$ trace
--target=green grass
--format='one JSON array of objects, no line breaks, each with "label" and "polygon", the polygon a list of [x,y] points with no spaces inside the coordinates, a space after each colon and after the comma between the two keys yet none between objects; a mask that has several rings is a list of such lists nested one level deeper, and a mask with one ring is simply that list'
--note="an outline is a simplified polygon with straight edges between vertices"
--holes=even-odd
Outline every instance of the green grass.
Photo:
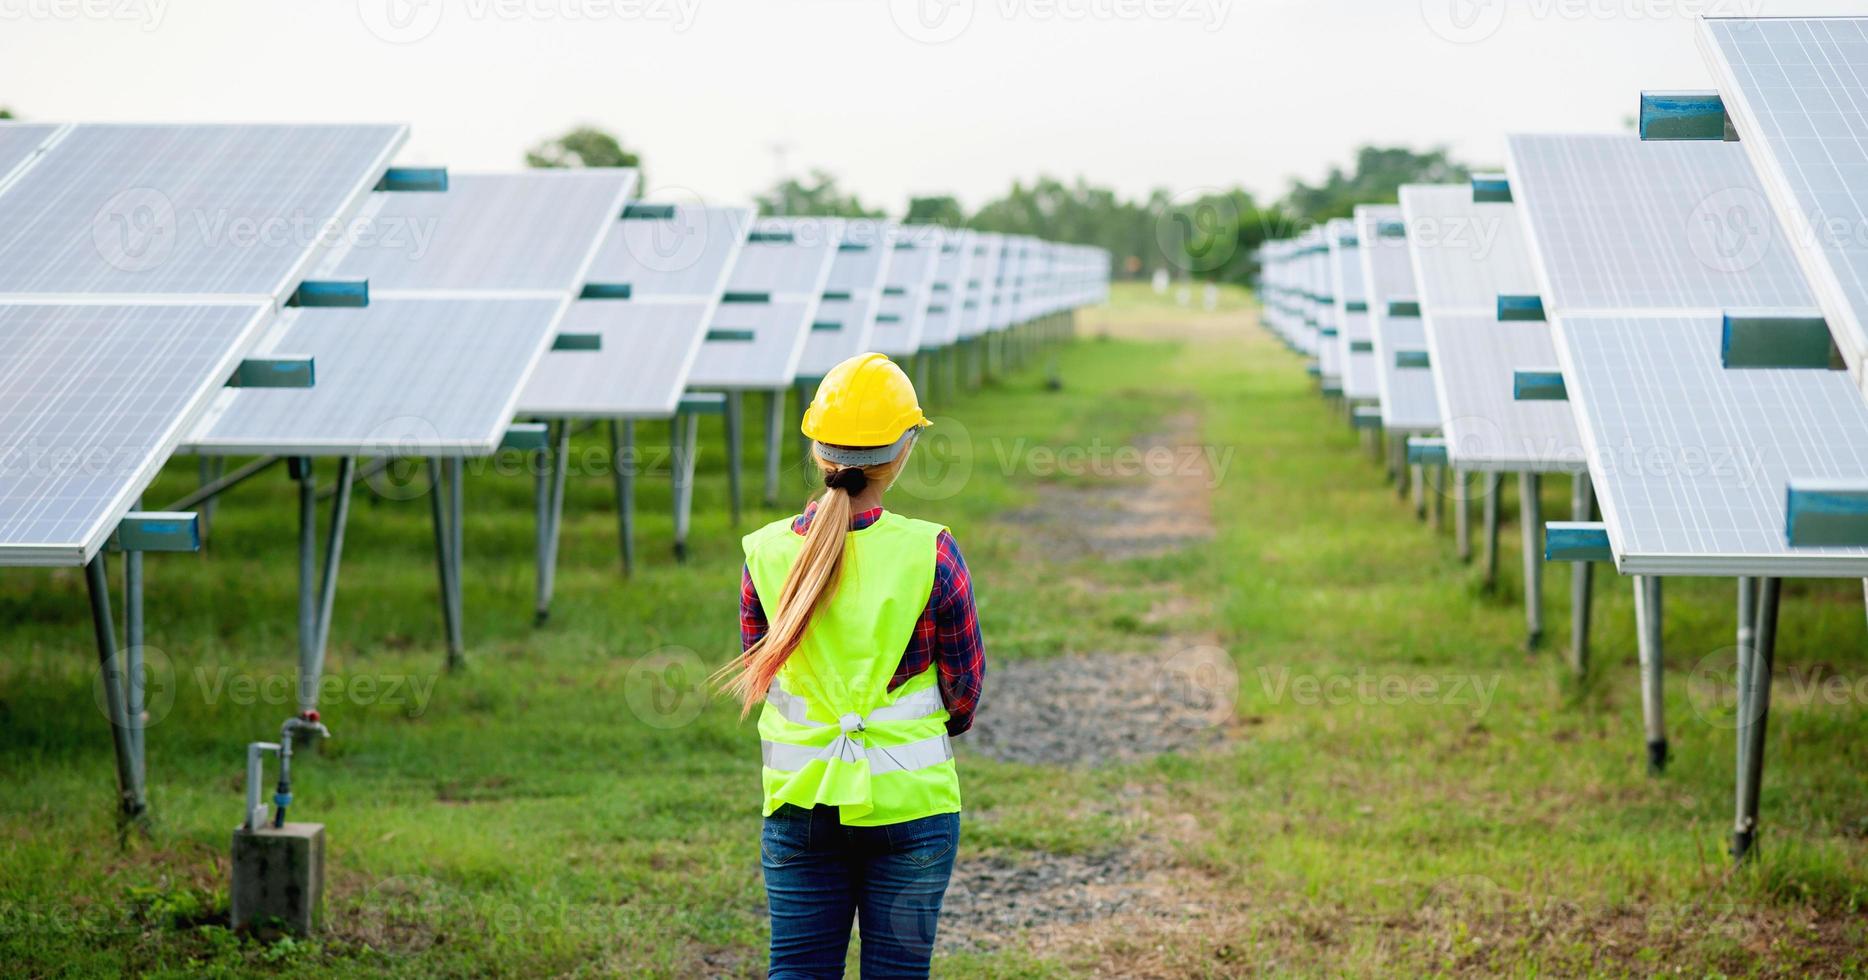
[{"label": "green grass", "polygon": [[[1214,753],[1084,772],[962,758],[968,809],[961,860],[1130,849],[1155,818],[1191,814],[1169,870],[1207,902],[1170,939],[1111,922],[1095,941],[967,954],[936,963],[939,975],[1335,973],[1726,974],[1864,973],[1868,898],[1868,650],[1859,583],[1796,582],[1787,587],[1764,791],[1762,860],[1735,874],[1722,854],[1731,818],[1733,735],[1687,684],[1696,663],[1732,644],[1730,582],[1667,583],[1668,712],[1676,762],[1663,779],[1645,775],[1628,583],[1599,575],[1594,677],[1579,685],[1562,666],[1568,576],[1555,567],[1546,586],[1550,644],[1524,653],[1511,499],[1496,594],[1398,499],[1345,423],[1315,397],[1296,359],[1242,322],[1243,295],[1229,289],[1219,315],[1186,314],[1141,289],[1122,289],[1097,322],[1126,339],[1085,339],[1057,355],[1067,386],[1046,391],[1043,363],[932,411],[943,438],[890,505],[953,526],[973,568],[992,660],[1151,647],[1144,588],[1165,578],[1201,604],[1177,628],[1217,631],[1239,668],[1238,738]],[[274,734],[287,713],[294,650],[294,492],[281,470],[224,499],[207,554],[149,559],[149,636],[174,700],[148,735],[153,826],[118,847],[108,731],[93,698],[95,663],[80,575],[12,570],[0,582],[0,946],[1,973],[545,974],[550,973],[761,974],[764,937],[752,728],[693,685],[735,651],[736,532],[726,526],[718,425],[705,429],[691,561],[672,562],[665,479],[644,481],[637,575],[618,577],[610,486],[599,474],[572,479],[554,617],[533,629],[531,481],[481,472],[467,486],[467,671],[443,674],[426,501],[357,500],[327,667],[339,694],[324,712],[337,737],[297,766],[297,817],[328,825],[330,931],[314,942],[263,944],[225,931],[227,837],[241,810],[242,745]],[[1174,557],[1116,564],[1035,558],[1024,527],[994,517],[1040,506],[1049,477],[1029,449],[1124,443],[1193,403],[1209,444],[1235,453],[1213,496],[1216,539]],[[193,461],[182,460],[149,497],[163,503],[192,484]],[[802,473],[787,469],[784,513],[805,499]],[[1381,696],[1394,683],[1442,685],[1435,693]],[[1546,512],[1567,513],[1566,487],[1551,483]],[[1150,816],[1141,821],[1114,801],[1135,798]],[[1181,341],[1171,328],[1214,324]]]}]

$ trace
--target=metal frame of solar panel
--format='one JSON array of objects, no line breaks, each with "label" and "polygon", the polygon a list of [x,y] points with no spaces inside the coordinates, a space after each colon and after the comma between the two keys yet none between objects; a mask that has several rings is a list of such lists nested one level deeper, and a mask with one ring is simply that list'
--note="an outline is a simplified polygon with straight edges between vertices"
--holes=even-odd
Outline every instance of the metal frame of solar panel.
[{"label": "metal frame of solar panel", "polygon": [[1334,314],[1339,325],[1338,356],[1343,367],[1342,385],[1344,398],[1354,402],[1374,402],[1380,399],[1381,388],[1373,343],[1359,240],[1354,220],[1339,217],[1326,223],[1325,232]]},{"label": "metal frame of solar panel", "polygon": [[[1829,404],[1819,390],[1851,382],[1833,372],[1778,369],[1673,377],[1626,392],[1612,387],[1627,381],[1610,348],[1570,343],[1569,318],[1590,313],[1637,324],[1668,316],[1722,324],[1726,312],[1745,310],[1809,310],[1815,302],[1770,211],[1751,215],[1771,228],[1745,240],[1737,253],[1717,222],[1730,202],[1762,202],[1762,189],[1740,146],[1721,142],[1644,142],[1632,137],[1517,137],[1510,140],[1514,194],[1521,201],[1571,401],[1594,474],[1617,567],[1623,574],[1757,576],[1868,574],[1868,549],[1792,550],[1785,541],[1763,542],[1748,531],[1757,520],[1783,527],[1783,502],[1776,493],[1759,493],[1757,482],[1780,488],[1822,459],[1836,461],[1836,444],[1868,445],[1868,410],[1860,418],[1803,416],[1771,446],[1752,446],[1740,415]],[[1706,440],[1687,447],[1673,442],[1653,421],[1688,396],[1700,400],[1694,407],[1726,418],[1725,435],[1696,426]],[[1754,454],[1737,472],[1712,468],[1696,478],[1693,466],[1614,465],[1616,457],[1659,458],[1720,449]],[[1655,370],[1666,370],[1667,356],[1684,366],[1720,353],[1717,331],[1705,341],[1711,349],[1656,352]],[[1778,406],[1748,401],[1752,384],[1773,375]],[[1641,509],[1634,500],[1674,498],[1678,507],[1664,516]],[[1612,215],[1616,234],[1602,234]],[[1636,530],[1632,522],[1662,521]],[[1829,465],[1823,475],[1844,475]]]},{"label": "metal frame of solar panel", "polygon": [[873,340],[874,349],[898,361],[907,361],[920,355],[920,341],[933,300],[933,286],[942,243],[946,240],[946,229],[937,226],[895,225],[894,256],[888,267]]},{"label": "metal frame of solar panel", "polygon": [[551,350],[544,355],[520,398],[519,415],[557,423],[547,436],[551,466],[538,468],[537,488],[541,513],[535,619],[542,622],[550,613],[562,516],[570,424],[578,420],[607,421],[617,513],[619,555],[625,575],[635,564],[636,422],[668,422],[675,554],[684,556],[690,526],[699,413],[726,410],[723,396],[686,395],[692,368],[724,295],[729,277],[754,223],[751,208],[646,201],[625,207],[604,238],[588,270],[586,284],[564,320],[564,331],[597,335],[599,350]]},{"label": "metal frame of solar panel", "polygon": [[818,311],[809,331],[798,369],[799,383],[815,387],[815,382],[843,360],[872,349],[872,341],[890,266],[893,260],[896,224],[870,219],[854,219],[846,223]]},{"label": "metal frame of solar panel", "polygon": [[1536,294],[1537,280],[1515,204],[1475,202],[1470,184],[1454,185],[1410,185],[1400,189],[1401,211],[1415,274],[1424,337],[1432,364],[1450,464],[1460,470],[1509,473],[1574,473],[1583,464],[1582,442],[1567,406],[1557,402],[1518,401],[1513,398],[1513,371],[1555,364],[1555,349],[1549,326],[1542,322],[1502,322],[1496,314],[1499,295]]},{"label": "metal frame of solar panel", "polygon": [[[323,385],[308,391],[232,391],[200,425],[191,441],[200,452],[227,455],[268,454],[291,458],[301,495],[301,653],[315,667],[323,662],[357,459],[427,459],[449,665],[463,660],[463,457],[491,455],[502,446],[531,371],[554,342],[601,246],[637,184],[635,171],[594,169],[451,175],[445,192],[380,191],[360,218],[381,233],[337,243],[324,254],[319,270],[333,280],[361,279],[371,283],[371,304],[364,309],[301,308],[284,315],[261,349],[307,350],[331,365]],[[314,457],[336,456],[339,465],[322,575],[314,582],[316,522]],[[541,505],[539,578],[548,583],[551,566],[544,549],[555,536],[554,516]],[[559,468],[569,430],[557,424],[558,453],[545,452],[538,461],[541,498],[548,464]],[[411,229],[406,252],[391,235],[398,228]],[[418,247],[413,244],[424,226],[431,237]]]},{"label": "metal frame of solar panel", "polygon": [[[118,656],[104,543],[131,523],[130,510],[219,387],[241,374],[265,323],[295,290],[311,261],[316,235],[345,224],[408,136],[402,125],[2,125],[0,133],[0,347],[24,382],[10,386],[8,456],[42,461],[28,477],[0,482],[0,564],[84,564],[117,763],[120,818],[138,819],[146,810],[142,671],[143,632],[142,551],[165,538],[184,551],[198,545],[196,514],[164,512],[138,524],[140,543],[123,534],[126,645]],[[32,526],[55,507],[64,530],[43,535]]]},{"label": "metal frame of solar panel", "polygon": [[1399,436],[1396,468],[1405,463],[1405,436],[1438,432],[1441,418],[1435,388],[1433,361],[1401,356],[1427,351],[1421,318],[1403,306],[1390,311],[1390,303],[1418,303],[1412,262],[1404,232],[1398,236],[1391,232],[1403,220],[1399,206],[1365,205],[1354,208],[1355,229],[1359,242],[1372,340],[1378,372],[1379,406],[1384,429]]}]

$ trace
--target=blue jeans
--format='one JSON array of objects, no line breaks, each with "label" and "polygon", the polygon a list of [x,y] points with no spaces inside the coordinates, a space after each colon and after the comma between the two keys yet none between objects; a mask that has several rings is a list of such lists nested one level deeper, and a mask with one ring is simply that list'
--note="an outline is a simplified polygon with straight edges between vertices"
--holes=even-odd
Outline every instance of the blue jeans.
[{"label": "blue jeans", "polygon": [[860,921],[862,978],[928,977],[939,912],[952,870],[959,834],[959,815],[951,812],[880,827],[847,827],[839,824],[837,808],[783,805],[764,821],[761,851],[771,922],[769,980],[842,977],[853,919]]}]

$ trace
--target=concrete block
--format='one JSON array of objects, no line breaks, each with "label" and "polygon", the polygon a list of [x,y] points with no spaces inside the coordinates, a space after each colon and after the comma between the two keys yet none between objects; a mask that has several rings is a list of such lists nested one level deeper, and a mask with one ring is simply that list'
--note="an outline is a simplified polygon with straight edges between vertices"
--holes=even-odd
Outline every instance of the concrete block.
[{"label": "concrete block", "polygon": [[322,824],[288,823],[282,828],[235,829],[232,850],[231,925],[236,930],[256,929],[265,932],[278,931],[298,936],[312,935],[321,925],[324,882],[324,829]]}]

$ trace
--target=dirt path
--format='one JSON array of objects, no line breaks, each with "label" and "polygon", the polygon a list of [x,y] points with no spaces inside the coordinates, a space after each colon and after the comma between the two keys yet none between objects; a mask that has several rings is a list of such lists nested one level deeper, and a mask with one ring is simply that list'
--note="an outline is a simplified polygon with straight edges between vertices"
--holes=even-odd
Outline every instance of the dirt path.
[{"label": "dirt path", "polygon": [[[1169,753],[1198,753],[1220,745],[1233,733],[1237,675],[1231,659],[1205,624],[1211,613],[1172,580],[1157,584],[1149,623],[1163,627],[1137,648],[994,664],[983,705],[962,751],[1023,764],[1094,767]],[[1177,852],[1200,836],[1200,820],[1169,805],[1159,787],[1132,785],[1112,800],[1084,800],[1085,807],[1108,807],[1135,831],[1122,846],[1100,854],[994,853],[958,864],[941,921],[942,950],[988,950],[1010,946],[1102,963],[1111,928],[1129,930],[1150,921],[1161,928],[1202,915],[1200,876],[1177,860]],[[1191,409],[1164,418],[1160,430],[1134,442],[1143,458],[1155,461],[1136,472],[1097,472],[1087,484],[1047,485],[1036,506],[1004,515],[1025,534],[1035,558],[1092,565],[1169,554],[1212,538],[1211,465],[1203,452],[1200,417]],[[1116,587],[1092,577],[1081,584],[1092,591]]]}]

